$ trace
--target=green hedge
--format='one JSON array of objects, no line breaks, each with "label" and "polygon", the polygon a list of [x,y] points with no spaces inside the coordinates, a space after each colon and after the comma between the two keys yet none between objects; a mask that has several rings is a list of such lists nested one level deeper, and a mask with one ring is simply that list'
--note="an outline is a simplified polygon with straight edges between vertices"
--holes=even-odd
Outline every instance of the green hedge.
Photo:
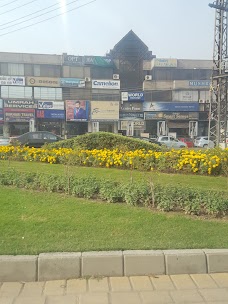
[{"label": "green hedge", "polygon": [[79,178],[66,175],[65,176],[41,174],[37,173],[20,173],[14,170],[9,170],[0,172],[0,185],[13,186],[30,189],[37,190],[64,193],[78,197],[90,199],[98,199],[112,203],[126,203],[135,206],[142,206],[154,208],[165,211],[181,211],[187,214],[193,214],[197,215],[206,214],[219,216],[228,215],[228,200],[227,193],[218,191],[198,190],[188,187],[179,186],[155,185],[151,181],[139,182],[130,181],[127,183],[122,183],[115,181],[104,179],[100,179],[90,175]]},{"label": "green hedge", "polygon": [[138,139],[131,138],[117,134],[105,132],[97,132],[95,133],[89,133],[65,140],[52,144],[46,145],[46,147],[55,148],[63,148],[82,149],[86,149],[90,150],[97,149],[108,149],[112,150],[113,149],[130,150],[132,151],[140,149],[152,150],[157,151],[161,151],[161,147],[157,145]]}]

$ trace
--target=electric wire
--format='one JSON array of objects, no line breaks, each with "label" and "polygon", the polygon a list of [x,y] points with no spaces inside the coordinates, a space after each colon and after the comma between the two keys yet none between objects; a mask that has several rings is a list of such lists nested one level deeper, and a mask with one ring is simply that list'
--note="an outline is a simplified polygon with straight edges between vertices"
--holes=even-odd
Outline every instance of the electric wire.
[{"label": "electric wire", "polygon": [[0,6],[0,8],[7,6],[15,2],[19,1],[20,0],[15,0],[13,1],[12,1],[6,4]]},{"label": "electric wire", "polygon": [[57,8],[53,9],[49,11],[36,16],[20,22],[16,23],[12,25],[7,26],[3,28],[0,28],[0,31],[4,30],[8,28],[13,27],[15,26],[29,21],[40,17],[44,15],[48,14],[61,8],[66,6],[71,5],[76,2],[80,1],[82,0],[76,0],[72,1],[69,3],[65,5],[60,6]]},{"label": "electric wire", "polygon": [[91,1],[86,3],[75,8],[71,9],[67,11],[48,18],[40,21],[23,27],[15,30],[13,30],[3,34],[0,34],[0,37],[3,36],[25,29],[36,25],[53,19],[60,16],[70,12],[86,6],[93,3],[94,2],[98,1],[97,0],[93,0]]},{"label": "electric wire", "polygon": [[0,13],[0,16],[15,10],[22,7],[26,6],[34,2],[39,1],[37,0],[33,0],[31,1],[26,3],[22,5],[21,5],[9,10],[2,13]]}]

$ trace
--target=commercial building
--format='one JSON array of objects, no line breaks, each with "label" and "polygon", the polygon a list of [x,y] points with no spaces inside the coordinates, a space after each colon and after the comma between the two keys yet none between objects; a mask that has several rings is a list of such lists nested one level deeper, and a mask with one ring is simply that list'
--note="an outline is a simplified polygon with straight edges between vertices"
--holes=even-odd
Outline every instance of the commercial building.
[{"label": "commercial building", "polygon": [[106,56],[80,56],[65,54],[59,55],[37,54],[0,53],[0,134],[7,136],[15,136],[31,130],[48,130],[60,135],[70,137],[88,132],[105,131],[124,134],[130,136],[139,136],[143,133],[154,135],[173,133],[177,136],[188,136],[206,135],[208,127],[209,96],[212,61],[203,60],[185,60],[156,58],[148,48],[132,30],[122,38]]}]

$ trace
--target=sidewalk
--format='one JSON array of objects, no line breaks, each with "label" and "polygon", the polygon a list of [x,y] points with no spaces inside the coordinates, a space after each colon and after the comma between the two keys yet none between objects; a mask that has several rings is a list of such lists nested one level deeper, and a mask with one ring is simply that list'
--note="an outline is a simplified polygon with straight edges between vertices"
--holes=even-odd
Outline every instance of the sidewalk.
[{"label": "sidewalk", "polygon": [[228,303],[228,273],[222,274],[173,275],[167,276],[117,277],[80,279],[27,283],[19,282],[7,283],[0,283],[0,304],[155,304],[159,303],[166,304],[176,303],[180,304],[185,303],[197,303],[220,304]]}]

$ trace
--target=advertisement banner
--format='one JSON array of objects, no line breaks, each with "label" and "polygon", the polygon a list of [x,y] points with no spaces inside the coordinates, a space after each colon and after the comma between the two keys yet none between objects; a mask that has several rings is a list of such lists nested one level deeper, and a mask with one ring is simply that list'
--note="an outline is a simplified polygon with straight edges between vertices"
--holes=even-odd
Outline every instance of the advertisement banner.
[{"label": "advertisement banner", "polygon": [[63,87],[71,87],[84,88],[85,86],[85,81],[84,79],[72,78],[60,78],[60,86]]},{"label": "advertisement banner", "polygon": [[110,89],[115,90],[115,89],[119,90],[120,88],[120,81],[118,80],[92,80],[92,88],[95,89]]},{"label": "advertisement banner", "polygon": [[194,91],[192,90],[190,91],[173,91],[172,93],[172,97],[173,101],[184,102],[198,102],[199,98],[199,96],[198,91]]},{"label": "advertisement banner", "polygon": [[123,102],[125,103],[121,104],[121,108],[120,106],[121,111],[133,112],[137,111],[135,112],[141,112],[143,111],[143,107],[142,103],[133,102],[135,103],[133,103],[129,102]]},{"label": "advertisement banner", "polygon": [[167,58],[154,58],[152,64],[155,67],[175,67],[176,69],[177,65],[177,59]]},{"label": "advertisement banner", "polygon": [[38,87],[36,86],[47,87],[59,87],[60,85],[60,80],[59,78],[43,77],[26,77],[26,84],[29,86],[33,86]]},{"label": "advertisement banner", "polygon": [[110,58],[102,56],[78,56],[70,55],[66,55],[63,57],[63,61],[65,65],[72,65],[76,66],[89,65],[105,67],[113,67],[113,62]]},{"label": "advertisement banner", "polygon": [[120,119],[123,120],[143,120],[144,118],[144,113],[142,112],[120,112]]},{"label": "advertisement banner", "polygon": [[40,109],[49,110],[47,109],[54,110],[64,110],[64,101],[38,101],[37,104],[37,108]]},{"label": "advertisement banner", "polygon": [[28,122],[31,120],[29,119],[34,119],[35,115],[34,114],[34,110],[32,109],[5,109],[4,112],[4,118],[5,122]]},{"label": "advertisement banner", "polygon": [[199,119],[199,113],[197,112],[192,112],[188,113],[182,112],[171,112],[167,113],[161,112],[145,112],[145,120],[158,120],[162,119],[169,120],[186,120]]},{"label": "advertisement banner", "polygon": [[5,86],[3,85],[10,86],[25,86],[25,77],[17,76],[0,76],[0,85]]},{"label": "advertisement banner", "polygon": [[88,121],[89,111],[88,112],[89,105],[89,101],[85,100],[66,100],[66,120],[69,121]]},{"label": "advertisement banner", "polygon": [[36,117],[42,119],[56,119],[65,120],[65,111],[63,110],[53,110],[47,109],[49,110],[37,110],[36,113]]},{"label": "advertisement banner", "polygon": [[[133,121],[134,130],[144,130],[145,128],[145,121],[143,120],[139,121]],[[120,121],[120,130],[127,130],[127,128],[128,120],[122,120],[124,121]]]},{"label": "advertisement banner", "polygon": [[3,115],[3,111],[4,110],[0,109],[0,123],[2,123],[4,119]]},{"label": "advertisement banner", "polygon": [[34,100],[4,100],[4,108],[8,108],[25,109],[33,109],[37,107],[37,105]]},{"label": "advertisement banner", "polygon": [[144,102],[143,106],[143,110],[146,111],[153,111],[157,112],[161,111],[168,112],[190,112],[199,111],[199,106],[198,102],[196,103],[192,102],[190,103],[172,102]]},{"label": "advertisement banner", "polygon": [[204,86],[210,87],[211,81],[209,80],[192,80],[190,81],[189,82],[189,86],[192,87],[206,87]]},{"label": "advertisement banner", "polygon": [[101,120],[106,121],[110,120],[114,121],[119,120],[119,102],[117,101],[91,101],[91,120]]},{"label": "advertisement banner", "polygon": [[122,91],[121,96],[122,101],[139,101],[143,102],[144,100],[144,92],[123,92]]}]

